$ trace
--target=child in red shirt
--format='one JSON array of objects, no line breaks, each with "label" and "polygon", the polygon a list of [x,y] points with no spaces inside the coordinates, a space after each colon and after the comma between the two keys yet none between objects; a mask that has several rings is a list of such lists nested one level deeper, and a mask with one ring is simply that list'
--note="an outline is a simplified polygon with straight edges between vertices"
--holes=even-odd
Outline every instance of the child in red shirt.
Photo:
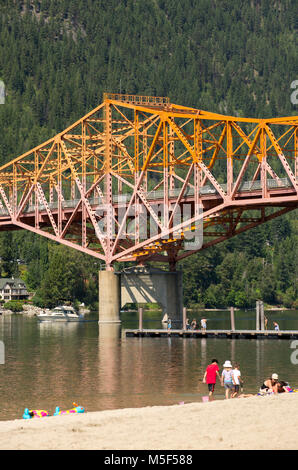
[{"label": "child in red shirt", "polygon": [[220,380],[218,363],[217,359],[212,359],[211,364],[207,366],[203,379],[203,383],[207,383],[208,387],[209,394],[209,398],[210,402],[213,398],[213,396],[217,375]]}]

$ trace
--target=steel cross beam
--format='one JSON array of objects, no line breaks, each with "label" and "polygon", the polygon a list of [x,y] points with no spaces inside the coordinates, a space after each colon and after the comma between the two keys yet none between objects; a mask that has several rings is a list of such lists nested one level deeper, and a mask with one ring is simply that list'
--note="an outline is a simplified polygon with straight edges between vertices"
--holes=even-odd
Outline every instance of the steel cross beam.
[{"label": "steel cross beam", "polygon": [[298,204],[298,116],[268,119],[255,119],[222,115],[171,103],[168,98],[143,96],[105,94],[103,103],[54,137],[0,167],[0,230],[26,229],[91,255],[105,262],[110,270],[115,261],[150,261],[167,262],[173,267],[176,262],[196,252],[218,243],[297,208]]}]

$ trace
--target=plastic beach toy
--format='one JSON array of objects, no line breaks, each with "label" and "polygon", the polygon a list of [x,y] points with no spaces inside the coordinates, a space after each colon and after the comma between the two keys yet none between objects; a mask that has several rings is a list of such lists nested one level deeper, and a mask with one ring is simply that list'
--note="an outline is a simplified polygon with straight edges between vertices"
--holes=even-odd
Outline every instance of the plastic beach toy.
[{"label": "plastic beach toy", "polygon": [[54,415],[55,416],[66,414],[82,413],[85,411],[83,407],[78,405],[75,403],[73,403],[74,408],[67,410],[60,410],[60,407],[56,407]]},{"label": "plastic beach toy", "polygon": [[39,418],[45,417],[49,416],[49,412],[45,410],[29,410],[27,407],[24,411],[23,417],[24,419]]},{"label": "plastic beach toy", "polygon": [[209,400],[209,396],[202,396],[202,401],[204,402],[208,402]]}]

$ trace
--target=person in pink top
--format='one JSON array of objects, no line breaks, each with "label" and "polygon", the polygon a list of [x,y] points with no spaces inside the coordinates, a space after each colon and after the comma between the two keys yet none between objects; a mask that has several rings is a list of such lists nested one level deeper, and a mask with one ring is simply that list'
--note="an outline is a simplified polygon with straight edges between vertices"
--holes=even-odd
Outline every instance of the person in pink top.
[{"label": "person in pink top", "polygon": [[220,379],[218,363],[217,359],[212,359],[211,364],[208,365],[205,372],[203,379],[203,383],[207,383],[208,387],[209,397],[210,402],[213,398],[213,395],[215,387],[217,377]]}]

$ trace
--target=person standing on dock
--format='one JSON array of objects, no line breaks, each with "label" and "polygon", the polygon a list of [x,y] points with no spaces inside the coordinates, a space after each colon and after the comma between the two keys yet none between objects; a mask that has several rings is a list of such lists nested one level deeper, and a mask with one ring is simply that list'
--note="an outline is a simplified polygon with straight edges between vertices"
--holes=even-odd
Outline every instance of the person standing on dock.
[{"label": "person standing on dock", "polygon": [[202,318],[201,321],[201,328],[203,332],[205,332],[207,327],[207,320],[206,318]]},{"label": "person standing on dock", "polygon": [[203,383],[207,383],[209,395],[209,401],[212,401],[217,377],[220,379],[218,363],[218,359],[212,359],[211,364],[208,365],[205,372],[203,379]]}]

